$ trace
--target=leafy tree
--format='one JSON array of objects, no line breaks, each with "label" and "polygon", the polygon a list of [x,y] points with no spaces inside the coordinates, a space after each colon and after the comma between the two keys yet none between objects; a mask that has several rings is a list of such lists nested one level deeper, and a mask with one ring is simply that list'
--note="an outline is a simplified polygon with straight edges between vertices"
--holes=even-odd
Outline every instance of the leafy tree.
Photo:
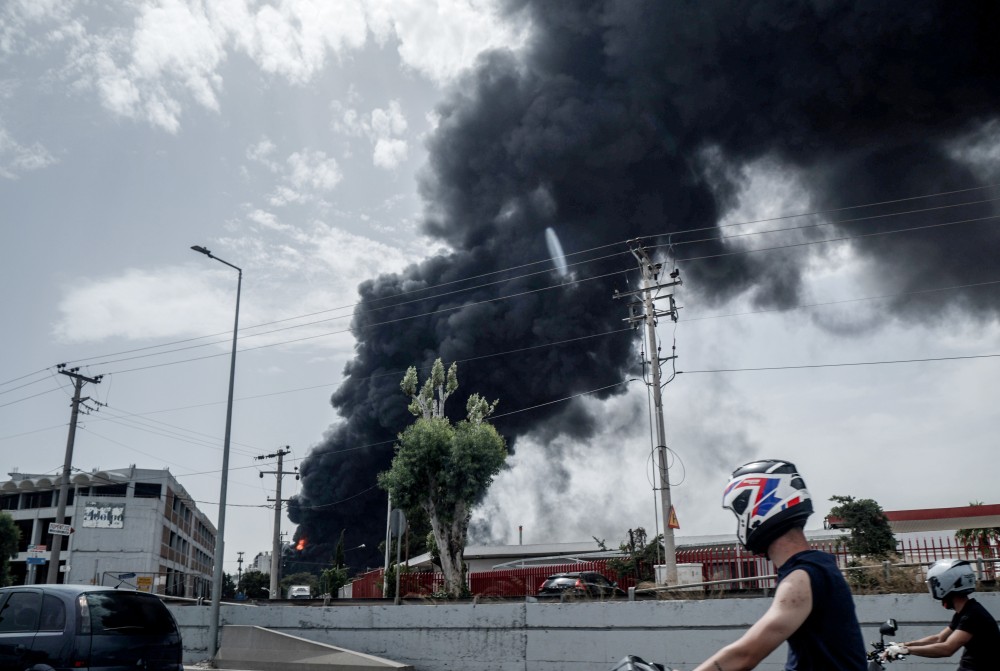
[{"label": "leafy tree", "polygon": [[223,579],[222,594],[222,598],[234,598],[236,594],[236,584],[232,574],[224,573]]},{"label": "leafy tree", "polygon": [[340,588],[347,584],[348,580],[348,572],[346,568],[342,566],[336,566],[323,570],[319,580],[320,594],[328,594],[335,599]]},{"label": "leafy tree", "polygon": [[268,590],[270,586],[270,574],[255,570],[249,570],[243,573],[240,587],[242,592],[250,599],[264,599],[268,597]]},{"label": "leafy tree", "polygon": [[458,388],[457,365],[453,363],[446,373],[439,358],[433,365],[431,375],[418,393],[417,388],[418,379],[415,367],[409,368],[401,383],[401,388],[411,399],[409,409],[418,419],[400,434],[391,468],[379,476],[379,485],[389,492],[394,504],[405,510],[419,508],[426,512],[438,552],[447,595],[458,598],[467,591],[464,580],[465,568],[463,558],[472,506],[481,499],[502,467],[507,455],[506,442],[486,419],[494,410],[498,402],[490,403],[477,394],[471,394],[466,406],[466,419],[453,425],[444,414],[445,401]]},{"label": "leafy tree", "polygon": [[17,555],[20,538],[20,530],[16,525],[12,516],[5,512],[0,512],[0,586],[6,586],[10,583],[9,564],[9,560]]},{"label": "leafy tree", "polygon": [[297,572],[283,578],[280,582],[280,589],[281,593],[279,598],[284,598],[287,596],[288,588],[293,585],[308,585],[312,594],[314,595],[318,594],[319,581],[314,574],[307,572]]},{"label": "leafy tree", "polygon": [[[982,558],[992,558],[994,554],[994,546],[1000,545],[1000,526],[991,528],[971,528],[958,530],[955,535],[957,541],[963,544],[967,550],[975,550]],[[979,501],[970,502],[970,507],[975,507],[985,505]],[[990,562],[988,572],[993,573],[996,566]]]},{"label": "leafy tree", "polygon": [[[628,575],[633,576],[637,581],[655,581],[654,567],[663,552],[662,535],[658,535],[651,541],[647,541],[646,530],[642,527],[628,530],[627,537],[620,543],[619,548],[622,554],[622,558],[613,558],[608,561],[608,568],[614,571],[620,579]],[[594,538],[601,550],[607,550],[605,541]]]},{"label": "leafy tree", "polygon": [[896,540],[884,511],[878,503],[871,499],[855,499],[850,496],[834,495],[830,500],[837,503],[830,511],[831,516],[842,519],[845,526],[850,528],[851,534],[847,544],[848,550],[857,557],[866,557],[884,559],[896,553]]}]

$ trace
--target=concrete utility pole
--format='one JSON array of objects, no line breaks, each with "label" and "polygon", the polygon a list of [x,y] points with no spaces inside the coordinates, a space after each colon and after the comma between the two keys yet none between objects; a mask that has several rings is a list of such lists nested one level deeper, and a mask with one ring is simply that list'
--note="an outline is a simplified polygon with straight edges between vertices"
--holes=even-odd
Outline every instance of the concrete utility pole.
[{"label": "concrete utility pole", "polygon": [[238,577],[236,585],[236,590],[238,596],[240,593],[240,589],[242,578],[242,568],[244,551],[237,551],[238,557],[237,561],[238,567]]},{"label": "concrete utility pole", "polygon": [[269,599],[273,600],[281,597],[279,592],[281,557],[281,542],[280,535],[282,500],[281,494],[282,476],[294,474],[298,480],[297,467],[294,471],[288,472],[282,471],[283,457],[291,452],[288,445],[272,454],[255,457],[256,461],[271,458],[277,458],[277,471],[261,471],[259,477],[263,478],[265,474],[276,474],[276,494],[274,499],[267,499],[275,502],[273,536],[270,577],[270,588]]},{"label": "concrete utility pole", "polygon": [[677,308],[672,294],[665,295],[671,305],[667,311],[657,311],[654,305],[653,293],[662,289],[682,284],[678,269],[670,273],[670,282],[658,283],[663,264],[652,262],[640,239],[627,241],[632,253],[638,261],[643,280],[643,288],[636,291],[620,293],[616,291],[613,297],[638,296],[642,298],[643,314],[639,314],[634,309],[626,321],[637,326],[640,322],[646,325],[649,348],[649,360],[652,372],[652,382],[648,384],[652,387],[654,400],[661,506],[661,514],[664,525],[664,548],[667,584],[677,584],[676,549],[673,530],[670,526],[672,506],[667,462],[665,429],[661,390],[660,364],[676,357],[660,357],[655,328],[658,317],[669,316],[673,321],[677,321]]},{"label": "concrete utility pole", "polygon": [[[98,376],[91,378],[79,374],[79,368],[64,370],[65,364],[58,364],[58,372],[74,379],[74,394],[71,405],[72,409],[71,418],[65,454],[64,465],[60,485],[55,523],[61,525],[65,523],[65,513],[68,494],[76,430],[80,405],[90,397],[81,397],[82,386],[86,383],[99,384],[103,376]],[[52,534],[50,561],[46,582],[48,584],[58,584],[59,567],[62,541],[62,534]]]}]

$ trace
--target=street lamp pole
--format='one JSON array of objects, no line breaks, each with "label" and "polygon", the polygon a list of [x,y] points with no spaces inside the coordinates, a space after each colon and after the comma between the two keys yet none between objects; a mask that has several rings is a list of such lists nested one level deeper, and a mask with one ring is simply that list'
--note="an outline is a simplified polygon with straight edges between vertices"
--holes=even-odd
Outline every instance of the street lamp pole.
[{"label": "street lamp pole", "polygon": [[230,370],[221,480],[219,501],[218,526],[215,548],[209,631],[209,660],[214,659],[218,651],[218,635],[223,578],[224,546],[224,536],[228,478],[234,387],[242,273],[242,269],[215,256],[205,247],[195,245],[190,248],[238,271],[238,279],[231,359]]}]

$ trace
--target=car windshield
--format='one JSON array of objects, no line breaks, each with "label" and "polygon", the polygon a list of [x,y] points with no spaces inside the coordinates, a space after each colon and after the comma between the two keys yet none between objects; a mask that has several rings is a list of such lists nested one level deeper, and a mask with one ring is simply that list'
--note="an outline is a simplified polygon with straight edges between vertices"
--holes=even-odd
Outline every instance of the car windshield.
[{"label": "car windshield", "polygon": [[166,607],[155,597],[134,592],[108,592],[88,593],[86,596],[91,616],[91,627],[93,635],[106,634],[168,634],[176,631],[175,623]]}]

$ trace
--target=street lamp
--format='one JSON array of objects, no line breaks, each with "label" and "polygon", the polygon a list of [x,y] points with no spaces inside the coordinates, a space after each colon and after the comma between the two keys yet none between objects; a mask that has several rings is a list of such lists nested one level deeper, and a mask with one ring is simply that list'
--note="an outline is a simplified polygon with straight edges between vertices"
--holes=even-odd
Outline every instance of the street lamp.
[{"label": "street lamp", "polygon": [[224,440],[218,519],[218,533],[216,539],[209,630],[209,660],[214,659],[218,650],[218,633],[223,577],[224,545],[224,533],[232,416],[237,340],[239,317],[240,296],[242,279],[242,269],[215,256],[205,247],[195,245],[190,248],[238,271],[238,279],[231,359],[226,420]]}]

